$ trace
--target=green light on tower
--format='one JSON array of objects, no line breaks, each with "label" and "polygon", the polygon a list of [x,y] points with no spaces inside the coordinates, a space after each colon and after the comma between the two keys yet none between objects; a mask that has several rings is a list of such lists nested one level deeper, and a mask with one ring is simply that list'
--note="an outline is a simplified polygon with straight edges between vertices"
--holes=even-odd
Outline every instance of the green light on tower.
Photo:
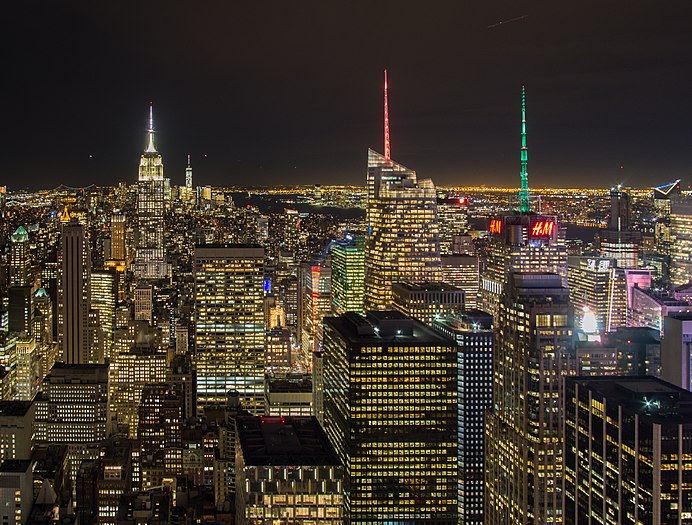
[{"label": "green light on tower", "polygon": [[526,213],[530,211],[530,202],[528,180],[528,150],[527,143],[526,120],[526,103],[525,86],[522,86],[522,92],[521,113],[522,117],[521,128],[521,149],[520,153],[521,165],[521,170],[520,174],[521,178],[521,189],[519,193],[520,206],[520,210],[522,213]]}]

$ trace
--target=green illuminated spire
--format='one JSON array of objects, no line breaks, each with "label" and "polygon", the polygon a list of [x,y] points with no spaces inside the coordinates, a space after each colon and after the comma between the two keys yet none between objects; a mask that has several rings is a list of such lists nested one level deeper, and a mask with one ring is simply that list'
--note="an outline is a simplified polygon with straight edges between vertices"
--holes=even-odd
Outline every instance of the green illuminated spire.
[{"label": "green illuminated spire", "polygon": [[530,211],[530,202],[528,180],[528,150],[527,143],[526,120],[526,103],[525,86],[522,86],[522,91],[521,114],[522,118],[521,127],[521,149],[520,153],[521,165],[521,170],[520,174],[521,178],[521,189],[519,193],[520,207],[520,212],[525,213]]}]

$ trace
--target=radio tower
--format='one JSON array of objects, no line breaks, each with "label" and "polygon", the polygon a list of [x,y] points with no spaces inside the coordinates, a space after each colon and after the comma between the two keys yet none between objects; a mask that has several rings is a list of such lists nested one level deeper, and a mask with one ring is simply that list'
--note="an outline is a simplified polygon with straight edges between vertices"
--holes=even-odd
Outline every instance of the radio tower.
[{"label": "radio tower", "polygon": [[528,179],[528,150],[527,143],[526,120],[526,103],[525,86],[522,86],[522,91],[521,114],[522,118],[521,127],[521,149],[520,154],[521,170],[520,174],[521,178],[521,189],[519,193],[520,205],[520,210],[522,213],[526,213],[530,211],[530,203]]},{"label": "radio tower", "polygon": [[384,73],[384,155],[386,160],[391,161],[390,135],[389,130],[388,102],[388,90],[387,75],[387,71],[385,68]]}]

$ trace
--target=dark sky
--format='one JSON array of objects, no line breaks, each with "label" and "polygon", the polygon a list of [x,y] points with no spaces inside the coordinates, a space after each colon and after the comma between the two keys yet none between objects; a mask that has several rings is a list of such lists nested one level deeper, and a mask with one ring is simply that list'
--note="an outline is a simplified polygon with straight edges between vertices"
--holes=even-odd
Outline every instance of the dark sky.
[{"label": "dark sky", "polygon": [[[173,183],[183,182],[186,153],[192,153],[196,184],[364,183],[367,147],[382,150],[382,69],[389,68],[392,157],[439,184],[518,184],[519,99],[522,82],[527,86],[531,185],[604,186],[617,182],[643,187],[681,177],[690,183],[692,167],[692,0],[471,1],[239,0],[167,2],[131,2],[20,1],[4,7],[2,31],[2,181],[12,189],[136,181],[138,157],[144,146],[148,102],[154,101],[158,145]],[[494,23],[524,17],[489,29]]]}]

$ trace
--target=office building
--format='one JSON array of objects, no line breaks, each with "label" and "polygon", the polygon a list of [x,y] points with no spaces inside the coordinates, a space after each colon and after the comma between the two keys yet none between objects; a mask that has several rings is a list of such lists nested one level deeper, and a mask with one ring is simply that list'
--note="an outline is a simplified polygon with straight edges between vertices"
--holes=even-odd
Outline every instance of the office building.
[{"label": "office building", "polygon": [[654,253],[663,259],[662,276],[666,282],[670,277],[670,263],[673,250],[673,238],[671,228],[671,197],[680,195],[681,191],[679,179],[653,188],[653,199],[655,216],[654,233]]},{"label": "office building", "polygon": [[457,287],[464,291],[464,296],[465,306],[470,309],[474,309],[478,306],[479,285],[480,281],[479,264],[479,259],[476,255],[463,254],[441,255],[441,275],[442,281]]},{"label": "office building", "polygon": [[608,335],[608,341],[610,345],[615,347],[617,351],[618,369],[618,375],[626,376],[649,375],[657,377],[661,376],[661,345],[660,330],[644,327],[621,327]]},{"label": "office building", "polygon": [[18,286],[22,287],[31,285],[31,265],[29,241],[29,234],[23,226],[19,226],[11,236],[10,255],[10,278],[9,282],[10,286]]},{"label": "office building", "polygon": [[276,416],[309,416],[314,415],[313,396],[313,386],[312,379],[308,376],[301,375],[295,376],[288,375],[284,377],[279,376],[267,378],[266,387],[266,392],[267,406],[265,410],[265,415]]},{"label": "office building", "polygon": [[392,304],[393,308],[430,326],[435,318],[462,312],[465,306],[464,291],[450,284],[439,282],[400,282],[392,285]]},{"label": "office building", "polygon": [[148,138],[147,146],[140,158],[137,188],[137,219],[135,273],[138,279],[160,279],[169,274],[164,246],[165,194],[165,186],[162,157],[157,150],[154,142],[153,109],[150,104],[149,124],[147,132]]},{"label": "office building", "polygon": [[687,480],[692,464],[687,448],[692,436],[692,394],[662,380],[650,377],[580,377],[566,379],[563,409],[564,413],[564,523],[604,523],[636,524],[641,523],[685,523],[692,514],[692,490]]},{"label": "office building", "polygon": [[670,224],[672,243],[671,268],[671,282],[675,285],[684,285],[692,280],[692,197],[688,196],[676,195],[671,198],[670,205]]},{"label": "office building", "polygon": [[132,448],[134,442],[117,438],[111,438],[102,445],[96,473],[95,485],[97,502],[96,506],[99,525],[116,525],[118,522],[116,518],[122,495],[130,494],[132,490],[133,452]]},{"label": "office building", "polygon": [[390,522],[457,524],[457,344],[416,320],[394,311],[373,311],[364,316],[353,312],[325,318],[324,363],[324,428],[346,470],[345,497],[346,512],[352,524]]},{"label": "office building", "polygon": [[458,438],[457,443],[458,465],[457,497],[458,523],[482,525],[484,521],[485,465],[484,447],[485,415],[492,406],[493,364],[493,319],[489,314],[476,310],[467,310],[464,314],[457,316],[449,316],[433,321],[432,326],[434,330],[455,341],[457,356],[457,388],[458,392],[457,415]]},{"label": "office building", "polygon": [[392,283],[404,281],[438,281],[440,277],[440,252],[436,189],[431,179],[418,180],[415,172],[391,160],[387,80],[385,71],[384,98],[384,155],[368,150],[365,260],[364,277],[364,309],[369,310],[382,310],[391,308],[392,293],[391,289]]},{"label": "office building", "polygon": [[33,426],[35,411],[35,406],[32,400],[26,401],[0,401],[0,461],[7,459],[30,459],[34,439]]},{"label": "office building", "polygon": [[437,205],[440,239],[440,254],[447,255],[458,253],[455,249],[455,239],[464,234],[468,231],[468,201],[467,197],[448,194],[437,199]]},{"label": "office building", "polygon": [[99,326],[103,337],[104,357],[111,358],[111,352],[114,341],[115,319],[115,312],[117,296],[117,274],[113,271],[95,271],[91,273],[91,289],[90,304],[91,310],[97,312]]},{"label": "office building", "polygon": [[15,460],[7,459],[0,463],[0,522],[4,525],[26,525],[34,502],[33,474],[31,469],[32,463],[29,459]]},{"label": "office building", "polygon": [[669,293],[660,290],[646,289],[635,286],[631,291],[631,306],[628,310],[628,316],[627,325],[633,327],[649,327],[660,331],[663,338],[665,334],[665,329],[663,320],[666,316],[681,313],[692,313],[692,305],[686,301],[679,300]]},{"label": "office building", "polygon": [[332,305],[331,309],[333,315],[340,315],[348,311],[363,312],[364,290],[364,237],[360,235],[354,235],[332,243],[330,248],[331,262],[331,295]]},{"label": "office building", "polygon": [[289,330],[285,328],[275,328],[266,332],[265,360],[266,368],[276,370],[289,370],[291,367],[291,334]]},{"label": "office building", "polygon": [[236,524],[241,525],[260,525],[272,522],[286,521],[296,525],[309,525],[317,523],[324,525],[337,525],[345,522],[343,503],[343,467],[317,421],[311,417],[288,417],[240,416],[237,420],[238,444],[238,467],[236,473]]},{"label": "office building", "polygon": [[154,295],[154,289],[152,285],[141,283],[137,285],[134,291],[134,319],[137,321],[146,321],[149,325],[153,325]]},{"label": "office building", "polygon": [[240,393],[242,404],[247,410],[261,412],[264,408],[264,353],[265,331],[264,306],[264,249],[256,245],[208,245],[196,247],[194,253],[194,283],[195,363],[197,371],[198,405],[224,404],[228,390],[236,390]]},{"label": "office building", "polygon": [[126,244],[126,228],[125,215],[121,214],[113,214],[110,221],[111,247],[110,259],[116,261],[120,261],[124,263],[127,259]]},{"label": "office building", "polygon": [[678,313],[664,317],[665,335],[661,342],[661,378],[666,381],[686,390],[692,390],[692,313]]},{"label": "office building", "polygon": [[562,455],[562,423],[560,409],[563,396],[563,376],[575,374],[577,366],[573,349],[573,315],[569,301],[569,293],[559,275],[542,273],[513,273],[500,306],[495,349],[493,409],[487,413],[485,434],[486,444],[486,479],[485,523],[490,525],[562,523],[562,496],[560,487],[563,474]]},{"label": "office building", "polygon": [[98,364],[72,364],[56,363],[43,381],[42,388],[35,398],[36,411],[34,431],[36,444],[64,444],[68,446],[68,454],[71,467],[70,479],[74,483],[81,461],[98,458],[99,444],[107,437],[109,426],[108,379],[108,365]]},{"label": "office building", "polygon": [[332,281],[332,270],[327,260],[321,259],[313,262],[302,264],[299,270],[299,283],[298,306],[299,315],[298,322],[298,329],[303,355],[308,356],[319,349],[322,342],[322,319],[331,312],[332,301],[331,297]]},{"label": "office building", "polygon": [[623,273],[616,270],[616,261],[612,259],[587,256],[568,256],[568,285],[570,293],[570,299],[575,309],[576,318],[575,323],[580,325],[582,313],[588,311],[594,314],[597,326],[601,330],[608,332],[625,325],[626,315],[626,294],[624,288]]},{"label": "office building", "polygon": [[34,313],[33,300],[33,288],[30,286],[11,286],[8,291],[9,304],[8,329],[13,332],[27,336],[31,334]]},{"label": "office building", "polygon": [[91,291],[91,275],[89,247],[86,241],[84,227],[74,219],[62,226],[61,243],[61,260],[59,285],[58,322],[58,334],[62,349],[62,360],[68,364],[84,364],[89,362],[90,349],[89,344],[89,318]]},{"label": "office building", "polygon": [[641,241],[641,233],[631,229],[631,210],[630,195],[619,185],[610,190],[611,208],[608,228],[601,233],[601,257],[615,259],[617,267],[629,269],[637,268],[639,263],[639,252]]},{"label": "office building", "polygon": [[531,204],[528,180],[528,157],[525,89],[522,86],[521,113],[521,134],[520,165],[521,189],[519,193],[519,212],[499,215],[489,221],[489,237],[486,266],[481,276],[480,292],[481,298],[481,309],[491,314],[497,320],[501,298],[512,272],[546,272],[559,274],[563,286],[567,286],[567,248],[565,243],[566,229],[560,227],[557,216],[548,214],[537,214],[531,211]]}]

